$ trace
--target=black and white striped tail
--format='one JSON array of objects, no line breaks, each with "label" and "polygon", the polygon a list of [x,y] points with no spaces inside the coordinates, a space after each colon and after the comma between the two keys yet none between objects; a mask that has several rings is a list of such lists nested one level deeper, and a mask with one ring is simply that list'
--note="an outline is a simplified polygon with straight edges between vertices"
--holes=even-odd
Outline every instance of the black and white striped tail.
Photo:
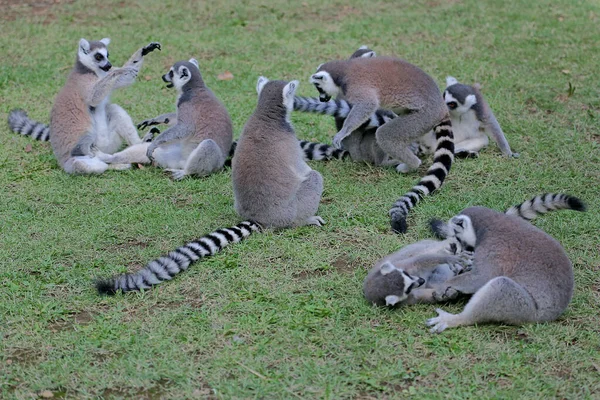
[{"label": "black and white striped tail", "polygon": [[229,152],[228,157],[225,161],[224,166],[227,167],[231,167],[232,163],[232,160],[235,153],[235,151],[237,147],[237,141],[233,141]]},{"label": "black and white striped tail", "polygon": [[190,265],[198,260],[215,254],[231,243],[238,243],[253,233],[261,230],[260,225],[252,221],[244,221],[232,227],[219,229],[185,245],[180,247],[173,251],[148,263],[144,268],[134,273],[121,275],[116,277],[97,281],[96,288],[100,294],[115,295],[118,291],[127,292],[148,289],[165,281],[171,280],[174,276],[187,269]]},{"label": "black and white striped tail", "polygon": [[391,225],[394,232],[401,233],[405,233],[407,229],[406,218],[410,210],[425,196],[440,188],[449,172],[454,159],[454,140],[451,122],[448,116],[439,124],[434,129],[436,136],[436,149],[434,153],[434,160],[432,165],[428,170],[426,175],[407,193],[396,201],[389,212],[391,219]]},{"label": "black and white striped tail", "polygon": [[[353,106],[344,100],[332,99],[326,102],[322,102],[317,98],[310,98],[299,96],[294,96],[294,110],[297,111],[315,113],[333,116],[337,119],[344,120],[348,115],[352,107]],[[370,116],[370,118],[358,129],[370,129],[377,128],[392,119],[396,118],[397,116],[394,112],[382,109],[379,109]]]},{"label": "black and white striped tail", "polygon": [[317,160],[326,161],[334,159],[343,159],[349,156],[348,152],[344,150],[335,148],[334,146],[322,143],[310,142],[311,141],[300,140],[299,143],[303,151],[305,160]]},{"label": "black and white striped tail", "polygon": [[559,194],[547,193],[535,197],[518,205],[510,207],[505,213],[509,215],[515,215],[527,220],[533,220],[539,215],[552,211],[563,209],[569,209],[582,212],[586,210],[586,206],[581,200],[576,197],[565,194]]},{"label": "black and white striped tail", "polygon": [[43,141],[48,141],[50,136],[50,127],[46,124],[41,123],[34,120],[30,119],[25,111],[20,109],[15,109],[10,112],[8,118],[8,122],[10,129],[16,133],[20,133],[21,135],[28,136],[36,140]]}]

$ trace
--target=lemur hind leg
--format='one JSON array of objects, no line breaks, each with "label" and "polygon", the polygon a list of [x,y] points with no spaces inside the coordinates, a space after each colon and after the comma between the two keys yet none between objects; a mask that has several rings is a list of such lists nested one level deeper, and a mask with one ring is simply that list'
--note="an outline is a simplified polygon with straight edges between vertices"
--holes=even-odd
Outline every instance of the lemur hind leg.
[{"label": "lemur hind leg", "polygon": [[294,225],[298,226],[311,225],[321,226],[325,223],[323,219],[316,215],[323,190],[323,179],[319,172],[312,170],[308,173],[307,179],[302,182],[296,195],[297,207],[296,219]]},{"label": "lemur hind leg", "polygon": [[222,167],[225,161],[225,157],[217,144],[211,139],[205,139],[194,149],[187,159],[183,169],[170,169],[171,172],[174,179],[179,180],[189,175],[206,176],[219,169]]},{"label": "lemur hind leg", "polygon": [[107,106],[107,116],[109,120],[109,130],[113,131],[129,145],[139,144],[143,141],[139,136],[139,134],[131,118],[123,108],[116,104],[111,104]]},{"label": "lemur hind leg", "polygon": [[489,138],[485,135],[475,138],[467,139],[463,141],[455,143],[455,156],[459,158],[474,158],[478,156],[480,150],[487,146],[489,142]]},{"label": "lemur hind leg", "polygon": [[431,333],[439,333],[447,328],[489,322],[497,322],[515,325],[536,321],[536,304],[533,298],[525,289],[510,278],[502,276],[492,279],[476,292],[467,304],[462,312],[458,314],[451,314],[437,308],[438,316],[427,321],[427,325],[432,326]]},{"label": "lemur hind leg", "polygon": [[65,162],[64,167],[65,172],[72,174],[100,174],[104,172],[108,169],[108,164],[107,164],[96,157],[84,156],[75,156],[70,158]]},{"label": "lemur hind leg", "polygon": [[146,164],[151,163],[146,154],[147,149],[151,143],[141,143],[135,144],[117,153],[111,155],[100,152],[96,152],[97,157],[103,161],[110,164],[128,164],[135,163]]},{"label": "lemur hind leg", "polygon": [[431,118],[425,118],[422,111],[416,111],[408,114],[403,114],[379,127],[376,132],[377,143],[391,158],[403,162],[396,167],[398,172],[409,172],[415,170],[421,165],[421,161],[414,153],[411,147],[413,142],[431,130],[433,125]]}]

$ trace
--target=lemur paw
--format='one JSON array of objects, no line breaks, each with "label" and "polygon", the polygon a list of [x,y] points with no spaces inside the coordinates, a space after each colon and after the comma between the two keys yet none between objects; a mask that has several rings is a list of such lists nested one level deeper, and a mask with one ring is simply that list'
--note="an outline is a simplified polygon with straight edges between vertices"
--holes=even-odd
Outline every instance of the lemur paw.
[{"label": "lemur paw", "polygon": [[146,46],[142,49],[142,56],[144,56],[153,51],[156,49],[161,50],[161,46],[160,43],[156,42],[152,42]]},{"label": "lemur paw", "polygon": [[416,170],[421,163],[420,159],[418,165],[414,168],[412,168],[405,163],[401,163],[396,166],[396,171],[402,173],[408,173],[413,171]]},{"label": "lemur paw", "polygon": [[456,158],[466,159],[467,158],[478,158],[479,154],[478,152],[474,151],[459,149],[457,149],[454,154]]},{"label": "lemur paw", "polygon": [[510,157],[515,158],[519,158],[520,156],[520,154],[518,153],[513,153],[515,152],[511,153]]},{"label": "lemur paw", "polygon": [[319,216],[314,216],[307,219],[306,222],[307,225],[312,225],[316,226],[321,227],[324,225],[325,225],[325,221]]},{"label": "lemur paw", "polygon": [[177,180],[181,180],[187,176],[188,176],[183,169],[165,169],[165,171],[170,172],[171,172],[172,176],[172,179]]},{"label": "lemur paw", "polygon": [[160,130],[158,128],[154,127],[152,128],[151,128],[149,132],[145,134],[143,138],[142,137],[142,142],[152,142],[156,134],[160,134]]},{"label": "lemur paw", "polygon": [[431,318],[426,321],[426,326],[434,326],[430,330],[431,333],[440,333],[449,327],[451,327],[450,321],[455,315],[444,311],[438,308],[436,311],[439,315],[437,317]]},{"label": "lemur paw", "polygon": [[447,301],[455,299],[459,294],[459,292],[451,287],[447,287],[444,291],[443,293],[437,291],[437,290],[433,292],[432,296],[436,302],[447,302]]},{"label": "lemur paw", "polygon": [[342,149],[342,141],[348,136],[344,131],[340,131],[334,136],[333,141],[333,146],[337,149]]}]

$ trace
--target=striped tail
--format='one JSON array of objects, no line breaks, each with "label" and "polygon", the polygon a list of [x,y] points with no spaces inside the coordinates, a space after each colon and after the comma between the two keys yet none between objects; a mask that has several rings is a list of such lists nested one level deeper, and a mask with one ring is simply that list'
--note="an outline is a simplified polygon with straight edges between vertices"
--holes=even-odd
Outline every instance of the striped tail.
[{"label": "striped tail", "polygon": [[252,221],[244,221],[232,227],[219,229],[172,251],[165,255],[150,262],[142,269],[134,273],[121,275],[116,277],[97,281],[96,286],[99,294],[114,295],[119,289],[123,292],[136,291],[143,289],[148,289],[165,281],[171,280],[174,276],[187,269],[190,265],[198,260],[215,254],[231,243],[238,243],[253,233],[261,230],[261,225]]},{"label": "striped tail", "polygon": [[305,160],[317,160],[326,161],[334,159],[343,159],[349,157],[349,153],[344,150],[335,148],[334,146],[322,143],[311,142],[309,141],[302,140],[298,142],[303,151]]},{"label": "striped tail", "polygon": [[509,215],[513,215],[518,216],[526,220],[533,220],[539,215],[552,211],[563,209],[568,209],[582,212],[586,210],[586,205],[579,198],[565,194],[559,194],[547,193],[535,197],[520,204],[510,207],[505,213]]},{"label": "striped tail", "polygon": [[410,210],[425,196],[440,188],[449,172],[454,159],[454,141],[452,127],[449,117],[447,117],[434,128],[436,136],[436,149],[434,155],[434,161],[432,165],[428,170],[426,175],[408,192],[396,201],[389,212],[391,219],[392,230],[398,233],[405,233],[407,229],[406,218]]},{"label": "striped tail", "polygon": [[[343,121],[348,115],[352,107],[352,105],[344,100],[333,99],[326,102],[322,102],[317,98],[310,98],[298,96],[294,96],[294,110],[297,111],[315,113],[332,116]],[[379,109],[370,116],[370,118],[358,129],[368,129],[377,128],[392,119],[396,118],[397,116],[394,112],[382,109]]]},{"label": "striped tail", "polygon": [[15,109],[10,112],[8,118],[8,124],[12,131],[19,133],[25,136],[29,136],[36,140],[44,141],[48,141],[50,136],[50,127],[47,125],[30,119],[25,111],[20,109]]},{"label": "striped tail", "polygon": [[231,167],[232,163],[232,160],[235,153],[235,151],[237,147],[237,141],[233,141],[228,156],[229,157],[225,160],[224,167]]}]

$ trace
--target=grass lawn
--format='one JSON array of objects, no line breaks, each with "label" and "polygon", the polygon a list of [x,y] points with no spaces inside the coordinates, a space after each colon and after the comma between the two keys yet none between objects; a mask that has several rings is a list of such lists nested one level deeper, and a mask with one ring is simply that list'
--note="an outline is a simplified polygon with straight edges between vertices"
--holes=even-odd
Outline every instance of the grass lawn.
[{"label": "grass lawn", "polygon": [[[519,159],[505,159],[493,143],[475,160],[458,160],[440,192],[426,199],[409,214],[409,233],[400,237],[389,230],[388,208],[421,177],[432,158],[426,159],[418,174],[401,175],[392,170],[344,161],[310,164],[324,176],[325,190],[319,212],[328,225],[256,235],[198,264],[171,282],[144,293],[98,297],[92,279],[139,269],[150,259],[217,228],[237,223],[229,169],[205,178],[173,182],[164,171],[151,167],[94,176],[68,176],[58,167],[49,145],[13,134],[4,121],[0,127],[0,398],[21,399],[52,395],[56,398],[309,398],[338,399],[404,398],[600,398],[600,84],[600,4],[596,1],[384,1],[201,1],[74,1],[0,2],[0,121],[16,107],[25,108],[31,117],[47,123],[52,103],[73,64],[79,39],[111,38],[110,52],[113,63],[120,66],[138,47],[159,40],[164,50],[150,54],[136,84],[112,96],[137,122],[174,109],[175,95],[159,78],[175,61],[197,57],[206,82],[229,109],[237,137],[256,104],[255,83],[260,74],[272,79],[301,80],[298,95],[317,96],[307,79],[321,62],[347,57],[364,43],[383,55],[397,55],[425,69],[443,88],[447,74],[467,83],[478,81]],[[374,308],[362,298],[362,281],[374,261],[406,244],[428,237],[427,222],[432,217],[448,218],[470,205],[482,205],[501,210],[543,192],[566,192],[584,199],[589,207],[588,213],[560,212],[541,217],[535,224],[562,242],[575,268],[575,293],[571,304],[559,321],[518,327],[491,325],[451,329],[438,335],[430,334],[424,321],[436,314],[430,304],[393,310]],[[330,117],[295,114],[291,117],[299,138],[330,141],[336,130]],[[443,309],[457,313],[465,304],[444,304]],[[219,73],[231,71],[233,80],[218,80]]]}]

